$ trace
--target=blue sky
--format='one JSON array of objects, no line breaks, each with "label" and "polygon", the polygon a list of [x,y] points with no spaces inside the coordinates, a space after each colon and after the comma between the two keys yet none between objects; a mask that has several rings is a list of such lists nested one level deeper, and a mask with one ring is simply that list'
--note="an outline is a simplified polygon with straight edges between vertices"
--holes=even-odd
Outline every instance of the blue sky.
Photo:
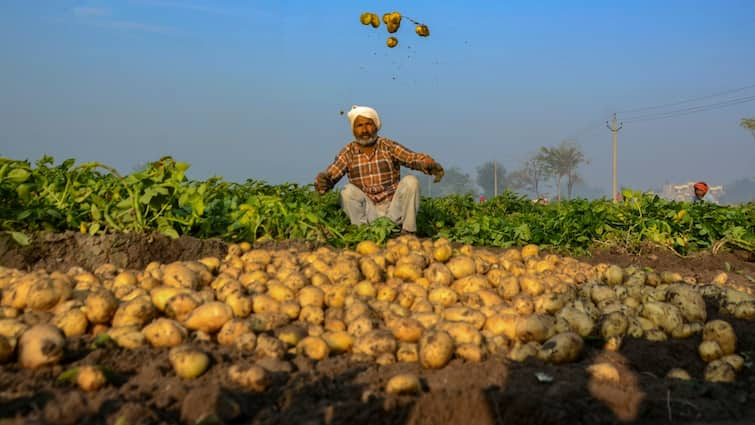
[{"label": "blue sky", "polygon": [[[755,137],[738,125],[742,117],[755,116],[755,100],[718,108],[726,101],[755,97],[755,1],[745,0],[603,2],[599,1],[338,1],[270,0],[248,1],[160,0],[0,1],[0,155],[33,161],[44,155],[107,163],[124,172],[165,155],[191,163],[190,177],[200,179],[219,174],[229,180],[260,179],[275,183],[288,182],[309,183],[351,137],[346,118],[338,113],[356,103],[376,107],[384,123],[381,133],[417,151],[429,153],[446,167],[457,166],[472,175],[476,166],[493,158],[512,171],[541,146],[552,146],[574,136],[591,162],[580,170],[589,185],[608,190],[611,184],[611,135],[604,123],[613,112],[670,104],[666,107],[618,114],[625,124],[619,135],[618,184],[642,190],[701,178],[715,185],[755,176]],[[396,35],[400,45],[388,50],[385,29],[361,26],[358,16],[366,10],[381,14],[395,10],[430,27],[431,37],[419,38],[406,20]],[[674,112],[698,106],[704,111],[681,116]],[[677,102],[727,91],[732,92],[684,103]]]}]

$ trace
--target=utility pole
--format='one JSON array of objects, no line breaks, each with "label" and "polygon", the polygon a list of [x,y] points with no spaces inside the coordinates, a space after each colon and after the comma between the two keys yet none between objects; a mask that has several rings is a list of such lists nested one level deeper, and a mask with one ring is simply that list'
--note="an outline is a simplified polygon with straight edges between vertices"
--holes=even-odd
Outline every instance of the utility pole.
[{"label": "utility pole", "polygon": [[497,172],[497,165],[496,161],[493,161],[493,165],[494,183],[494,197],[497,196],[498,192]]},{"label": "utility pole", "polygon": [[606,121],[606,125],[612,133],[613,143],[612,170],[612,194],[611,194],[614,203],[619,202],[616,196],[617,192],[617,132],[623,128],[623,123],[619,123],[617,128],[617,120],[616,115],[614,112],[613,117],[612,123],[609,127],[608,121]]}]

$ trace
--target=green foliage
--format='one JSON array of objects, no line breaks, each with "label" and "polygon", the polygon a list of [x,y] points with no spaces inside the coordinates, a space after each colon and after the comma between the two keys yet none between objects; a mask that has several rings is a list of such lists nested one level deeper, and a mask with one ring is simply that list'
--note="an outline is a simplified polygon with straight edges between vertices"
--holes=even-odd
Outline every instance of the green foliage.
[{"label": "green foliage", "polygon": [[[389,219],[380,219],[366,226],[352,226],[339,205],[338,193],[332,191],[321,196],[309,187],[291,183],[276,185],[250,179],[240,184],[227,182],[217,177],[202,181],[191,181],[184,176],[189,165],[166,157],[128,175],[121,176],[111,168],[99,163],[76,164],[71,158],[55,166],[52,158],[45,156],[33,166],[27,162],[0,157],[0,231],[22,244],[29,244],[28,237],[38,231],[76,230],[92,234],[119,232],[158,232],[173,237],[188,235],[203,238],[218,237],[225,240],[259,242],[267,240],[298,239],[325,242],[338,247],[350,246],[367,239],[382,243],[400,231]],[[598,241],[633,249],[648,243],[663,246],[682,254],[727,245],[755,252],[755,203],[736,206],[721,206],[713,204],[665,201],[657,196],[624,190],[622,202],[578,199],[542,205],[509,191],[479,204],[473,195],[456,195],[423,199],[417,216],[418,236],[438,237],[469,244],[503,247],[533,243],[571,252],[583,251]]]}]

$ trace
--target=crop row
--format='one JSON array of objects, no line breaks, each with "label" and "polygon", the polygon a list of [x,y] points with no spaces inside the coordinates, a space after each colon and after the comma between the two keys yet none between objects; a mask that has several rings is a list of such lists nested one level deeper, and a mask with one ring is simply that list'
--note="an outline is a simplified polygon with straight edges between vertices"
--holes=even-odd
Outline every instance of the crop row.
[{"label": "crop row", "polygon": [[[286,184],[272,185],[262,181],[249,179],[242,183],[228,182],[219,177],[199,181],[188,179],[185,174],[190,165],[166,157],[148,164],[141,170],[122,176],[109,166],[94,162],[76,165],[75,160],[69,159],[57,165],[46,155],[34,164],[0,157],[0,229],[24,244],[33,232],[76,230],[91,234],[107,232],[158,232],[173,237],[189,235],[201,238],[218,237],[228,241],[253,241],[289,239],[316,240],[340,247],[353,246],[363,239],[384,242],[399,230],[387,220],[379,220],[369,226],[352,226],[339,206],[337,192],[320,196],[308,185]],[[577,199],[548,205],[534,204],[525,197],[510,191],[479,204],[470,196],[453,195],[441,198],[423,198],[417,219],[419,236],[442,237],[454,242],[497,247],[519,246],[530,243],[571,251],[587,249],[597,241],[633,248],[649,242],[683,253],[728,245],[755,252],[755,205],[721,206],[710,204],[667,201],[654,196],[625,190],[622,202]]]}]

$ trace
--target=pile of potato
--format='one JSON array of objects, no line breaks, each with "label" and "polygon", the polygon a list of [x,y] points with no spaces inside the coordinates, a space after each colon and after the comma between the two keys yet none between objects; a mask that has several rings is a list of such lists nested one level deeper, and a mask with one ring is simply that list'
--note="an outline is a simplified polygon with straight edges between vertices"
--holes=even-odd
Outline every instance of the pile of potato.
[{"label": "pile of potato", "polygon": [[[338,251],[325,246],[312,251],[253,249],[249,243],[232,244],[223,259],[213,257],[167,264],[151,263],[143,270],[125,270],[108,263],[91,272],[75,267],[66,273],[0,268],[0,363],[17,362],[23,368],[36,368],[60,362],[68,336],[105,334],[119,346],[129,349],[147,345],[169,349],[169,359],[178,376],[190,380],[210,368],[209,356],[191,343],[198,340],[215,342],[254,354],[257,359],[304,355],[316,361],[345,352],[358,359],[380,363],[419,362],[424,368],[442,368],[454,357],[476,362],[497,354],[518,362],[532,356],[554,364],[575,361],[583,350],[583,336],[602,336],[608,350],[619,350],[624,336],[659,341],[704,333],[698,354],[708,363],[704,378],[713,381],[733,381],[744,360],[736,352],[736,335],[726,321],[707,321],[704,296],[717,299],[721,309],[742,320],[755,318],[755,297],[719,284],[689,284],[680,274],[603,264],[593,266],[573,258],[541,253],[535,244],[496,253],[467,245],[456,249],[445,239],[433,241],[404,236],[389,241],[384,248],[365,240],[353,250]],[[264,368],[254,364],[234,364],[228,370],[229,379],[249,389],[262,392],[270,382]],[[106,384],[96,368],[81,367],[76,378],[83,389],[96,389]],[[416,388],[416,382],[412,378],[391,384],[396,393]],[[668,376],[690,378],[686,372],[675,370]]]}]

